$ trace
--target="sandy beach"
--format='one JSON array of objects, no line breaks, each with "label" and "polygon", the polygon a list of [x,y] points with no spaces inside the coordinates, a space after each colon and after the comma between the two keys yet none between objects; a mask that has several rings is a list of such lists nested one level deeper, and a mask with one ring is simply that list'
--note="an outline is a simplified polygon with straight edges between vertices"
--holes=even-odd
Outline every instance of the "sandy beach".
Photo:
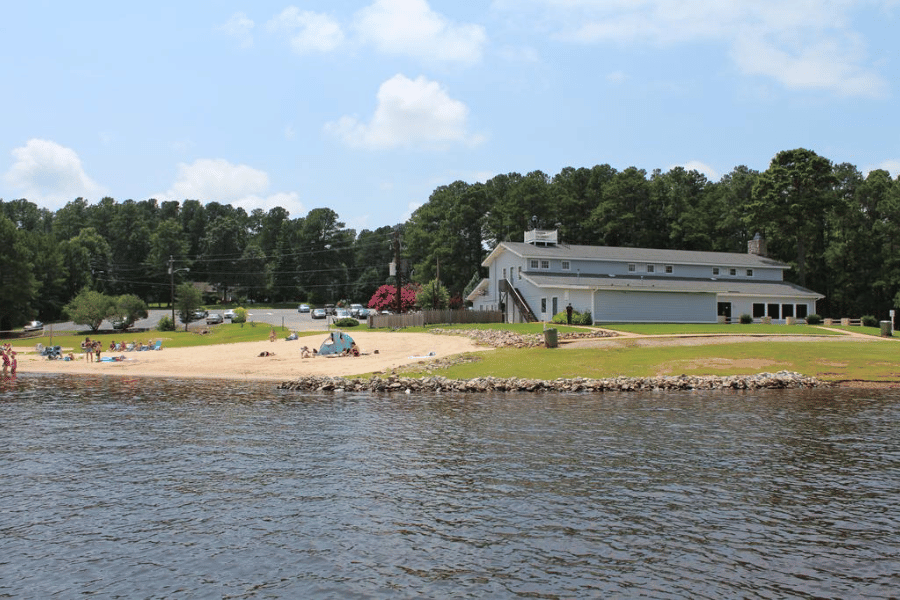
[{"label": "sandy beach", "polygon": [[[304,345],[316,349],[327,337],[326,333],[290,341],[283,340],[214,345],[190,348],[164,348],[160,351],[112,353],[103,352],[102,357],[125,356],[122,362],[86,362],[82,353],[75,351],[75,361],[49,360],[36,354],[33,347],[17,347],[18,373],[56,373],[145,377],[163,377],[279,381],[286,381],[305,376],[347,376],[384,371],[425,360],[429,361],[471,351],[490,351],[488,347],[476,345],[471,339],[460,336],[391,332],[360,332],[351,334],[363,355],[356,357],[347,356],[302,358],[300,350]],[[263,352],[273,352],[274,356],[258,356]]]}]

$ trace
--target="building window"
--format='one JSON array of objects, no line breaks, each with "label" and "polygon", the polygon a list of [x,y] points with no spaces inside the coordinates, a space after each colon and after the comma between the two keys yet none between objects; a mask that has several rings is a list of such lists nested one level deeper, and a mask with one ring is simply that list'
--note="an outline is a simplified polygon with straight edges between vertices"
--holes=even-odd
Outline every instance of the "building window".
[{"label": "building window", "polygon": [[674,271],[674,267],[671,265],[666,265],[665,268],[665,273],[668,274],[672,274]]},{"label": "building window", "polygon": [[729,275],[732,276],[736,276],[736,270],[735,268],[731,268],[730,270],[729,268]]},{"label": "building window", "polygon": [[635,272],[636,270],[636,265],[632,263],[633,264],[628,264],[628,271],[631,272]]},{"label": "building window", "polygon": [[548,260],[541,260],[540,267],[542,269],[549,269],[550,267],[550,261]]},{"label": "building window", "polygon": [[518,279],[521,280],[522,276],[522,268],[520,265],[518,268]]},{"label": "building window", "polygon": [[782,317],[785,318],[794,316],[794,304],[782,304]]},{"label": "building window", "polygon": [[746,272],[746,276],[749,277],[753,277],[753,269],[747,269]]},{"label": "building window", "polygon": [[766,316],[765,309],[765,303],[754,303],[752,308],[753,310],[753,318],[761,318]]},{"label": "building window", "polygon": [[807,316],[807,304],[798,304],[796,307],[796,317],[805,319]]},{"label": "building window", "polygon": [[541,298],[541,313],[546,313],[547,311],[547,298]]},{"label": "building window", "polygon": [[655,265],[647,265],[646,268],[647,273],[654,273],[655,271]]},{"label": "building window", "polygon": [[561,266],[563,270],[570,270],[570,261],[562,261]]},{"label": "building window", "polygon": [[720,269],[717,267],[713,267],[712,270],[712,275],[714,276],[718,276],[720,273]]},{"label": "building window", "polygon": [[774,319],[780,319],[780,304],[772,303],[767,305],[768,311],[768,316]]},{"label": "building window", "polygon": [[532,259],[530,262],[530,267],[533,269],[537,269],[539,264],[539,261],[536,259]]},{"label": "building window", "polygon": [[507,278],[507,272],[506,268],[503,268],[503,272],[502,270],[503,275],[502,276],[505,281]]}]

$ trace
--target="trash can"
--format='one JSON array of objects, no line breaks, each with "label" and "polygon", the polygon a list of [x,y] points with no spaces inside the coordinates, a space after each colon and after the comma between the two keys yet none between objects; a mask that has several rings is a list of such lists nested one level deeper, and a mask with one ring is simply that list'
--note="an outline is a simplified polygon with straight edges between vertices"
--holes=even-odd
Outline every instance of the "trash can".
[{"label": "trash can", "polygon": [[881,337],[892,337],[892,321],[880,321],[880,333]]},{"label": "trash can", "polygon": [[556,348],[558,345],[557,328],[551,328],[544,330],[545,347],[550,348]]}]

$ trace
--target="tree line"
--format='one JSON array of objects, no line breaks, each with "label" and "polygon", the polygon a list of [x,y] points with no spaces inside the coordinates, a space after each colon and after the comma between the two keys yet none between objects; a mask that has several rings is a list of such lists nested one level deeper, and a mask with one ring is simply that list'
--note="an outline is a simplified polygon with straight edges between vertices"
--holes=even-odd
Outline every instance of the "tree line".
[{"label": "tree line", "polygon": [[172,285],[189,280],[214,284],[219,298],[321,303],[345,299],[366,303],[382,285],[395,283],[388,266],[394,260],[393,235],[398,229],[401,237],[401,275],[406,283],[441,281],[457,304],[484,274],[480,263],[500,241],[522,241],[526,229],[558,229],[562,243],[746,253],[747,242],[758,232],[767,239],[769,255],[792,266],[785,278],[826,295],[816,310],[825,316],[886,315],[900,293],[900,261],[894,247],[900,236],[900,182],[881,169],[864,174],[852,164],[836,164],[808,149],[780,151],[762,173],[740,165],[714,183],[697,171],[677,167],[665,172],[630,167],[620,171],[608,165],[580,168],[566,167],[553,177],[539,171],[498,175],[483,183],[455,182],[438,187],[406,223],[357,232],[347,227],[333,210],[321,207],[293,219],[285,208],[251,211],[218,202],[102,199],[94,205],[79,197],[53,213],[25,199],[0,202],[0,329],[7,330],[33,318],[52,320],[61,316],[63,307],[85,288],[113,296],[132,294],[150,303],[169,303]]}]

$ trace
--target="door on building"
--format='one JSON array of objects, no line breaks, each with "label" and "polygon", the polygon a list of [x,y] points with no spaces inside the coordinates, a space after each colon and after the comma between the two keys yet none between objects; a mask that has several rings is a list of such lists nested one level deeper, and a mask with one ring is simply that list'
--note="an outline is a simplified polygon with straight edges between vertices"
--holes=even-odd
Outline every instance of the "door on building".
[{"label": "door on building", "polygon": [[719,302],[717,305],[717,313],[719,317],[726,317],[726,322],[730,322],[732,314],[732,304],[729,302]]}]

